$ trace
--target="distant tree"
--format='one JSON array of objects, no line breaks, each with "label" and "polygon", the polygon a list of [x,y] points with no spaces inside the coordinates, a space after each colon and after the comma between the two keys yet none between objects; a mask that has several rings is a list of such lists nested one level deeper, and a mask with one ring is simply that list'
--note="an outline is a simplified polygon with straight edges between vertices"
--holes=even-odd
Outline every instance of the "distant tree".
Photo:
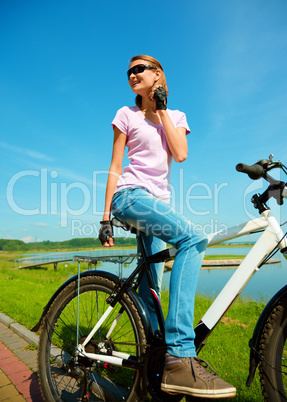
[{"label": "distant tree", "polygon": [[[91,238],[76,238],[65,241],[59,242],[57,241],[55,242],[47,240],[40,242],[36,242],[37,250],[42,250],[47,251],[63,249],[76,249],[95,248],[101,246],[99,239]],[[35,243],[25,243],[20,240],[0,239],[0,250],[6,251],[10,251],[25,252],[35,250]],[[114,239],[117,246],[136,247],[136,241],[135,237],[123,238],[125,237],[118,237]]]}]

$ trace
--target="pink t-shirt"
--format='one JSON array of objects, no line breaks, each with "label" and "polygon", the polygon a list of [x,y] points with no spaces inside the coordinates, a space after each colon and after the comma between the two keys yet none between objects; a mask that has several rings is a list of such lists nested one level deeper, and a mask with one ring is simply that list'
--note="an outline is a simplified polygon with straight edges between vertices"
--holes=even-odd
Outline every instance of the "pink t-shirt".
[{"label": "pink t-shirt", "polygon": [[[145,188],[152,194],[168,204],[170,197],[170,173],[172,161],[172,156],[168,146],[163,126],[162,124],[155,124],[145,118],[138,106],[130,107],[125,106],[118,111],[112,123],[122,132],[127,135],[127,143],[128,151],[127,155],[130,160],[129,166],[125,167],[122,174],[119,178],[115,192],[124,188],[132,186],[139,186]],[[187,129],[187,135],[190,131],[187,123],[185,114],[177,110],[172,110],[166,109],[175,127],[183,127]]]}]

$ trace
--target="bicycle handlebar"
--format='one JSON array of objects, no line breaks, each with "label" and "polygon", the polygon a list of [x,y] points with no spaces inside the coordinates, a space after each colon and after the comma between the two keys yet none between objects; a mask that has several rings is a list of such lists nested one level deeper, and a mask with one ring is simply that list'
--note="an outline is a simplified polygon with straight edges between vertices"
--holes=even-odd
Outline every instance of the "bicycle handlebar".
[{"label": "bicycle handlebar", "polygon": [[273,162],[272,159],[273,155],[270,155],[269,160],[264,159],[257,162],[251,166],[243,163],[236,164],[236,171],[245,173],[253,180],[257,180],[263,178],[269,182],[270,184],[266,191],[260,196],[260,201],[264,203],[272,197],[276,199],[278,205],[283,205],[283,198],[287,198],[287,183],[277,180],[276,180],[266,172],[274,168],[280,168],[287,174],[286,167],[280,162]]},{"label": "bicycle handlebar", "polygon": [[236,167],[236,170],[240,172],[246,173],[251,179],[255,180],[259,179],[263,177],[265,173],[265,171],[262,165],[258,163],[256,163],[253,165],[247,165],[243,163],[239,163]]}]

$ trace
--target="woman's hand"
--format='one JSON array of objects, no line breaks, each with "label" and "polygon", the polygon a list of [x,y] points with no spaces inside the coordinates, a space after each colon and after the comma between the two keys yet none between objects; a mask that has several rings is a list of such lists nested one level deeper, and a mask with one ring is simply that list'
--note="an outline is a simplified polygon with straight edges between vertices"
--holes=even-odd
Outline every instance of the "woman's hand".
[{"label": "woman's hand", "polygon": [[165,90],[162,86],[158,85],[155,85],[152,89],[149,95],[149,99],[152,101],[153,100],[155,100],[156,104],[156,110],[165,110],[167,109],[166,105],[167,101],[167,94]]},{"label": "woman's hand", "polygon": [[110,220],[105,220],[100,222],[101,224],[101,228],[100,228],[98,237],[104,247],[110,247],[114,246],[113,232],[113,228],[112,224]]}]

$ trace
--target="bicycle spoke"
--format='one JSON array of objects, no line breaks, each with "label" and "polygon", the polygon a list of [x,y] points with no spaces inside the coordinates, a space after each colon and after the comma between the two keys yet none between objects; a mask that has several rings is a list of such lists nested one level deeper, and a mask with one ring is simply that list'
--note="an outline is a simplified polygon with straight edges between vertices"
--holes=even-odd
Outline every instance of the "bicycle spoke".
[{"label": "bicycle spoke", "polygon": [[[146,343],[143,327],[132,302],[124,293],[122,301],[111,310],[108,317],[92,337],[89,335],[97,323],[110,307],[107,301],[115,287],[115,283],[101,277],[96,280],[92,277],[81,279],[80,297],[71,290],[63,290],[63,297],[59,296],[59,303],[54,303],[54,309],[48,312],[46,320],[46,330],[50,335],[42,340],[40,348],[44,359],[38,358],[42,363],[40,370],[40,381],[43,388],[48,387],[46,400],[53,400],[49,393],[56,395],[55,399],[78,401],[82,401],[82,393],[88,391],[90,401],[115,401],[134,400],[130,398],[136,391],[140,376],[139,372],[121,366],[115,366],[105,361],[105,355],[116,356],[121,359],[131,356],[138,361],[141,348],[145,347]],[[79,334],[79,344],[85,343],[85,352],[90,356],[102,354],[104,361],[96,361],[86,357],[84,353],[78,355],[77,332],[77,323]],[[137,319],[132,318],[135,313]]]}]

